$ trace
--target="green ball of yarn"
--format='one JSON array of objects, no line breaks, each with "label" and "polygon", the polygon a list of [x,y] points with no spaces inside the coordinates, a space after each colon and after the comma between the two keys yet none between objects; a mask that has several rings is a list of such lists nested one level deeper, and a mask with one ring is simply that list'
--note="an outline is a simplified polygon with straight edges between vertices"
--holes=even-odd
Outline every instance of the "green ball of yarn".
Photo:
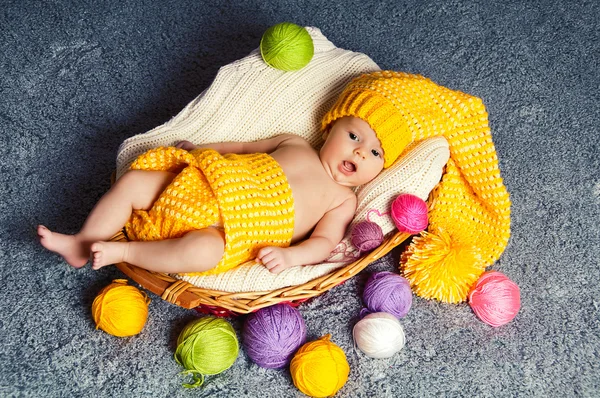
[{"label": "green ball of yarn", "polygon": [[195,320],[186,325],[178,337],[175,361],[186,369],[182,374],[191,374],[194,380],[193,384],[183,384],[184,387],[193,388],[203,385],[205,375],[213,375],[221,373],[233,365],[238,355],[239,347],[236,334],[232,326],[224,319],[210,316]]},{"label": "green ball of yarn", "polygon": [[260,50],[264,61],[271,67],[285,71],[293,71],[301,69],[309,63],[314,54],[314,47],[312,38],[305,28],[289,22],[285,22],[269,27],[261,39]]}]

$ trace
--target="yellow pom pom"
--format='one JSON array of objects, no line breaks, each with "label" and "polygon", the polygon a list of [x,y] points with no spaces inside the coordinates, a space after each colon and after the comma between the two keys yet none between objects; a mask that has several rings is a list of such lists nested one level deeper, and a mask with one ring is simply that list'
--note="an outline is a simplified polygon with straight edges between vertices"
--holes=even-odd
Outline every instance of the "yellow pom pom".
[{"label": "yellow pom pom", "polygon": [[466,300],[470,289],[485,270],[485,263],[482,259],[476,247],[453,241],[450,236],[440,229],[437,234],[425,232],[415,238],[401,259],[401,267],[403,274],[411,284],[411,288],[418,296],[428,299],[437,299],[444,302],[453,303],[458,303]]},{"label": "yellow pom pom", "polygon": [[294,356],[290,364],[290,371],[294,383],[297,388],[305,394],[314,397],[328,397],[334,395],[347,381],[350,369],[345,354],[342,349],[335,344],[329,341],[331,335],[327,334],[319,339],[305,344],[300,348]]},{"label": "yellow pom pom", "polygon": [[131,336],[139,333],[143,328],[147,319],[148,313],[148,305],[150,300],[145,293],[132,286],[127,285],[127,280],[123,279],[118,279],[100,291],[92,305],[92,313],[97,329],[99,328],[112,335],[120,337]]}]

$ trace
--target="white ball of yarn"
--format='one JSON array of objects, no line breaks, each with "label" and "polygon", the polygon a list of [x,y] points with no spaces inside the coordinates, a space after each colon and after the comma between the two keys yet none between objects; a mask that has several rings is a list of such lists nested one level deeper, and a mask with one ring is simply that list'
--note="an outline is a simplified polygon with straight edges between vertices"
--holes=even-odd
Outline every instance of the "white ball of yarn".
[{"label": "white ball of yarn", "polygon": [[372,358],[388,358],[392,356],[403,348],[405,344],[405,336],[403,328],[401,324],[395,316],[385,312],[376,312],[366,316],[355,325],[353,329],[353,337],[356,345],[363,353]]}]

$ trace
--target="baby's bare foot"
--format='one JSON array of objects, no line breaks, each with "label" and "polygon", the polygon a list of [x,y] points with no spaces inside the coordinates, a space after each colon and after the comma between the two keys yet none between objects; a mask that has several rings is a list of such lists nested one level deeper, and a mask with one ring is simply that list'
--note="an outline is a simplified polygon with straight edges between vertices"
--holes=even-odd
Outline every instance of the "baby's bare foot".
[{"label": "baby's bare foot", "polygon": [[92,257],[92,269],[97,270],[104,266],[117,263],[124,261],[127,246],[127,242],[102,242],[94,242],[91,247]]},{"label": "baby's bare foot", "polygon": [[75,236],[62,234],[50,231],[49,229],[44,226],[40,225],[37,228],[37,232],[40,239],[40,243],[47,249],[61,255],[68,264],[75,268],[81,268],[86,264],[89,258],[89,252],[85,246],[85,244],[77,240]]}]

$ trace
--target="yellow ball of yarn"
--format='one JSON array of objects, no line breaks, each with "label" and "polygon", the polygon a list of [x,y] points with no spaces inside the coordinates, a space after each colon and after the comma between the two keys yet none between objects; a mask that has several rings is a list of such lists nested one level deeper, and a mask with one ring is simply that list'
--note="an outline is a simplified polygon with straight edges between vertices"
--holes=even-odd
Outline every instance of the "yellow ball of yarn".
[{"label": "yellow ball of yarn", "polygon": [[314,397],[326,397],[334,395],[337,391],[341,389],[347,381],[350,370],[345,354],[341,348],[330,341],[330,335],[328,334],[315,341],[304,344],[297,352],[290,363],[290,370],[293,381],[296,387],[305,394]]},{"label": "yellow ball of yarn", "polygon": [[112,335],[120,337],[130,336],[138,334],[143,328],[148,316],[148,305],[150,301],[146,294],[133,286],[127,285],[127,280],[123,279],[116,279],[109,285],[102,289],[95,299],[92,305],[92,313],[97,329],[99,328]]}]

